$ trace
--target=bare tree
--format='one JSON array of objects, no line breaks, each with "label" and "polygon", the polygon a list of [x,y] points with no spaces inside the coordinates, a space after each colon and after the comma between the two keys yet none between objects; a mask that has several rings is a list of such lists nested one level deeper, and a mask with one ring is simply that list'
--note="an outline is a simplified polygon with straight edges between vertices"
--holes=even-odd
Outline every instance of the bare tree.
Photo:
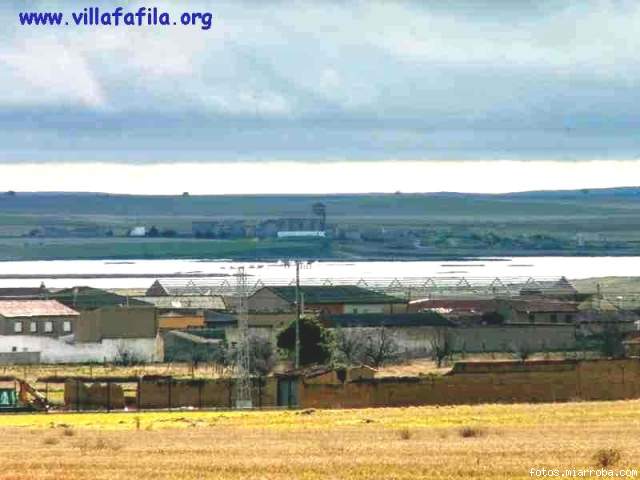
[{"label": "bare tree", "polygon": [[398,358],[400,352],[399,345],[390,331],[383,326],[374,329],[371,333],[366,336],[363,353],[365,361],[367,364],[377,368],[385,364]]},{"label": "bare tree", "polygon": [[254,335],[249,338],[249,360],[251,373],[260,377],[266,376],[274,369],[277,360],[274,346],[270,339]]},{"label": "bare tree", "polygon": [[454,354],[454,339],[453,335],[448,328],[440,328],[435,330],[429,341],[431,349],[431,354],[434,361],[436,361],[437,367],[440,368],[445,360],[449,359]]},{"label": "bare tree", "polygon": [[348,365],[354,365],[364,363],[364,355],[366,339],[364,335],[359,330],[338,328],[335,333],[335,345],[337,361]]},{"label": "bare tree", "polygon": [[[260,377],[267,376],[273,369],[277,360],[274,346],[270,340],[256,335],[249,336],[249,368],[251,374]],[[227,367],[235,365],[237,354],[237,346],[230,345],[220,351],[220,355],[217,362]]]}]

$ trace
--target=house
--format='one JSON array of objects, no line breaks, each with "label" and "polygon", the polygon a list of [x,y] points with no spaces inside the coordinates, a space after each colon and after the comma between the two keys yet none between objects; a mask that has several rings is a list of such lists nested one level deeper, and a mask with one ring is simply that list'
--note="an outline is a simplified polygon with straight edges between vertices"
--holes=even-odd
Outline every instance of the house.
[{"label": "house", "polygon": [[547,299],[518,297],[513,299],[499,300],[498,307],[498,311],[504,318],[506,323],[572,323],[576,322],[579,311],[577,302]]},{"label": "house", "polygon": [[157,322],[154,308],[147,306],[139,307],[107,306],[79,312],[56,300],[21,300],[17,301],[0,301],[0,352],[37,352],[44,363],[61,363],[100,361],[113,361],[124,355],[142,360],[153,361],[161,358],[157,342]]},{"label": "house", "polygon": [[55,300],[0,300],[0,336],[45,336],[55,338],[72,334],[75,330],[77,320],[79,316],[78,312]]},{"label": "house", "polygon": [[[385,313],[406,312],[406,303],[403,299],[356,286],[302,286],[298,289],[304,310],[318,311],[330,314]],[[250,312],[279,313],[296,311],[296,286],[270,286],[261,288],[248,298],[248,308]]]}]

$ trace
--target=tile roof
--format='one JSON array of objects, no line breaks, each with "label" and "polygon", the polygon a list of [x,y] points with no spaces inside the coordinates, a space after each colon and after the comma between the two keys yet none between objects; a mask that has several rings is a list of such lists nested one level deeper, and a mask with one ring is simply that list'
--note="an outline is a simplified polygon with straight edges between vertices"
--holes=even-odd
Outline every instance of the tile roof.
[{"label": "tile roof", "polygon": [[76,316],[80,314],[72,309],[55,300],[0,300],[0,316],[7,318],[48,317],[59,316]]},{"label": "tile roof", "polygon": [[579,311],[577,302],[566,302],[540,299],[532,300],[523,300],[520,299],[516,300],[512,300],[508,301],[514,310],[521,312],[533,312],[544,313],[548,312],[552,313],[556,312],[571,313],[576,313]]},{"label": "tile roof", "polygon": [[[379,304],[404,303],[403,299],[356,286],[300,286],[300,293],[304,295],[304,305],[321,304],[345,303],[356,304]],[[290,303],[295,303],[295,295],[296,287],[292,286],[272,286],[267,288]]]}]

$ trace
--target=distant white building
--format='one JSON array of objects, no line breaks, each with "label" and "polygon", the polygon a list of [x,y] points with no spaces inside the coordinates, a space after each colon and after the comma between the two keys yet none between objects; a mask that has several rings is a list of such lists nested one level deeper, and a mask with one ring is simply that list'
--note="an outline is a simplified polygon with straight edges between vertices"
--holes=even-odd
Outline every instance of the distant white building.
[{"label": "distant white building", "polygon": [[143,226],[137,226],[132,229],[129,234],[130,237],[145,237],[147,233],[146,230],[147,229]]},{"label": "distant white building", "polygon": [[326,231],[277,231],[277,238],[322,238],[326,237]]}]

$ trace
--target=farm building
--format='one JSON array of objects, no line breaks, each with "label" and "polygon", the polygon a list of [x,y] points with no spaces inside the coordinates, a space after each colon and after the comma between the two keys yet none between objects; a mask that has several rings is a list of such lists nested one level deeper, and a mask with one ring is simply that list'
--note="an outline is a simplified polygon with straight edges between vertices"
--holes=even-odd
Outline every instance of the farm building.
[{"label": "farm building", "polygon": [[[402,299],[356,286],[301,286],[299,290],[304,310],[315,310],[329,314],[386,313],[398,313],[406,311],[406,303]],[[292,286],[262,287],[248,298],[248,307],[250,312],[279,313],[295,311],[296,301],[296,288]]]},{"label": "farm building", "polygon": [[[135,352],[136,356],[142,359],[151,360],[159,358],[156,336],[158,330],[155,308],[147,304],[127,307],[112,301],[114,297],[104,295],[99,298],[110,300],[100,303],[104,306],[97,307],[95,292],[90,294],[76,296],[76,304],[89,309],[78,312],[57,300],[28,300],[0,301],[0,352],[20,354],[34,353],[38,355],[40,361],[53,363],[62,362],[79,362],[112,360],[125,351]],[[63,300],[73,301],[71,297],[62,296]],[[16,357],[14,361],[22,361]]]},{"label": "farm building", "polygon": [[184,296],[168,296],[146,297],[136,297],[139,300],[155,306],[158,313],[159,327],[162,330],[168,330],[194,328],[200,328],[205,326],[205,313],[211,311],[221,311],[225,310],[226,306],[222,297],[218,296],[195,296],[188,295]]},{"label": "farm building", "polygon": [[328,327],[340,329],[351,334],[365,337],[376,334],[380,327],[384,327],[389,335],[397,344],[403,355],[411,357],[430,356],[434,343],[442,339],[443,335],[447,335],[453,350],[459,352],[472,353],[495,352],[511,352],[518,346],[527,344],[532,350],[547,351],[573,349],[576,345],[576,327],[572,324],[542,324],[538,325],[524,324],[485,325],[476,324],[468,325],[454,322],[435,312],[392,314],[337,315],[325,317],[323,321]]},{"label": "farm building", "polygon": [[85,286],[80,286],[57,291],[50,294],[49,298],[54,299],[78,311],[89,311],[104,307],[108,307],[119,306],[123,307],[138,306],[146,306],[147,304],[139,300],[104,290]]},{"label": "farm building", "polygon": [[0,300],[0,335],[7,336],[20,336],[25,335],[55,337],[72,334],[79,315],[76,311],[55,300]]}]

